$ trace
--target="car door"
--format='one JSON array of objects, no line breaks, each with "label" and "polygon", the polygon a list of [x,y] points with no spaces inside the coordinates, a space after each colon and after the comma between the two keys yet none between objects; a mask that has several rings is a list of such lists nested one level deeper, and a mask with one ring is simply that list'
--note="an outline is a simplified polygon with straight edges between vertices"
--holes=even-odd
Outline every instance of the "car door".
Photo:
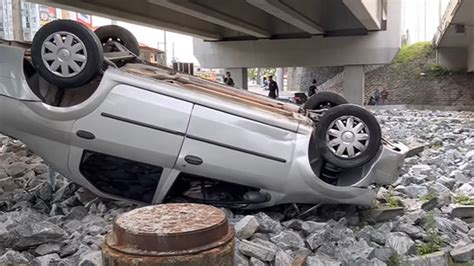
[{"label": "car door", "polygon": [[282,191],[287,180],[292,160],[296,136],[295,132],[263,123],[244,117],[201,106],[195,105],[184,143],[180,155],[176,164],[176,168],[181,171],[220,180],[254,187],[270,189],[277,191]]},{"label": "car door", "polygon": [[151,202],[161,176],[164,170],[173,168],[182,145],[192,110],[193,104],[185,101],[127,85],[119,85],[114,87],[97,109],[88,115],[77,120],[74,124],[69,159],[69,166],[72,173],[83,178],[82,183],[86,181],[100,192],[110,195],[145,202]]}]

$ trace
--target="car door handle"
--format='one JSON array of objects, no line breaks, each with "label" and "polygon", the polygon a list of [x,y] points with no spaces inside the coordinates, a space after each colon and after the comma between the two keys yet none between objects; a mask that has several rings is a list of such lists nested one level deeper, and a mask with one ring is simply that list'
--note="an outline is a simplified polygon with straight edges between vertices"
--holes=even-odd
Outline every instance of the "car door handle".
[{"label": "car door handle", "polygon": [[199,157],[191,155],[186,155],[188,156],[185,156],[184,160],[188,163],[194,165],[201,165],[203,162],[203,160]]},{"label": "car door handle", "polygon": [[91,140],[95,139],[95,135],[93,133],[86,131],[82,130],[78,130],[76,133],[77,136],[84,139]]}]

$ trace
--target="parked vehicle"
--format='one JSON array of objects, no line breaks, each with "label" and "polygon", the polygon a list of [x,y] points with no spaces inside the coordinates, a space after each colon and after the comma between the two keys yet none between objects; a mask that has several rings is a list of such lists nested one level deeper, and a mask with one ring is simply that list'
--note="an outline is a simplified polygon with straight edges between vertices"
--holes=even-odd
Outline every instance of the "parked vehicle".
[{"label": "parked vehicle", "polygon": [[392,183],[396,179],[407,150],[403,144],[389,142],[381,138],[380,127],[371,113],[359,106],[349,104],[338,94],[321,93],[309,98],[303,107],[289,103],[283,103],[266,97],[174,71],[165,67],[151,66],[137,58],[134,36],[118,27],[97,30],[96,35],[78,22],[59,20],[45,25],[39,30],[31,44],[2,41],[0,47],[0,132],[21,140],[48,162],[53,169],[102,197],[136,202],[155,203],[182,200],[209,203],[238,208],[258,208],[287,203],[315,203],[324,202],[371,205],[378,187]]},{"label": "parked vehicle", "polygon": [[277,100],[293,103],[299,105],[305,104],[308,99],[308,97],[305,93],[301,92],[295,92],[292,96],[285,95],[287,96],[280,95],[277,99]]}]

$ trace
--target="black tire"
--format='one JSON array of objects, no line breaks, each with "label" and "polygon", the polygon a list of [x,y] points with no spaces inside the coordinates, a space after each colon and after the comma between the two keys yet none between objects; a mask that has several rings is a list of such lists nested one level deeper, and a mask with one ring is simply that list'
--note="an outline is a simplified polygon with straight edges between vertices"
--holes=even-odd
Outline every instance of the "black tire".
[{"label": "black tire", "polygon": [[331,108],[339,105],[348,103],[348,102],[345,98],[340,95],[336,93],[330,92],[320,92],[311,96],[306,102],[303,107],[306,110],[318,110],[326,108]]},{"label": "black tire", "polygon": [[[116,41],[120,43],[125,46],[128,50],[138,56],[140,55],[140,50],[138,41],[132,33],[126,29],[122,27],[115,25],[106,25],[108,26],[103,26],[96,29],[95,33],[98,37],[103,47],[106,47],[108,41],[111,40]],[[105,48],[105,52],[112,52],[114,51],[109,51]]]},{"label": "black tire", "polygon": [[[351,104],[343,104],[330,109],[322,116],[314,134],[316,147],[319,148],[322,157],[328,162],[340,168],[353,168],[361,166],[370,161],[378,152],[381,146],[381,129],[375,117],[367,110],[359,106]],[[326,134],[330,128],[336,129],[336,125],[332,123],[339,119],[347,119],[347,117],[353,117],[365,124],[365,128],[362,133],[368,133],[368,140],[360,142],[366,147],[363,151],[356,149],[355,155],[349,158],[349,155],[336,155],[335,152],[338,146],[330,148],[329,141],[336,137],[333,137]],[[349,153],[348,149],[343,149],[343,151]],[[357,120],[355,123],[359,123]],[[347,126],[347,123],[343,125]]]},{"label": "black tire", "polygon": [[[41,76],[49,82],[61,88],[75,88],[83,85],[95,78],[101,69],[103,62],[103,51],[99,40],[94,33],[81,23],[69,20],[57,20],[49,23],[42,27],[36,34],[33,40],[31,51],[33,64]],[[59,54],[42,46],[51,39],[54,33],[61,33],[62,37],[73,35],[78,38],[73,40],[73,45],[78,39],[82,42],[84,48],[78,51],[77,54],[82,54],[86,60],[83,62],[75,61],[81,69],[74,73],[74,76],[66,76],[59,73],[61,66],[53,70],[54,60],[49,60],[45,58],[43,51],[49,51],[51,55],[57,55]],[[68,67],[68,72],[72,69]],[[65,42],[66,38],[61,40]]]}]

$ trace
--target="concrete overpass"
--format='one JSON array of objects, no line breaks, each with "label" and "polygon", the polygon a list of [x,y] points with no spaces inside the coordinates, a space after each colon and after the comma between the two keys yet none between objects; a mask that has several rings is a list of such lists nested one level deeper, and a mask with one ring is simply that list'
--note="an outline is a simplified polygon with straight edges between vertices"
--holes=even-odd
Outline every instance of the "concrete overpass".
[{"label": "concrete overpass", "polygon": [[443,17],[436,36],[434,42],[437,49],[437,62],[449,69],[456,70],[466,70],[469,72],[474,72],[474,0],[451,0]]},{"label": "concrete overpass", "polygon": [[333,66],[345,66],[345,94],[350,101],[361,104],[363,99],[364,77],[363,66],[371,64],[389,64],[400,48],[401,0],[220,0],[84,0],[80,1],[68,0],[31,0],[38,3],[69,9],[192,35],[196,37],[194,41],[194,52],[203,67],[218,68],[225,68],[231,71],[238,87],[246,88],[247,67]]}]

